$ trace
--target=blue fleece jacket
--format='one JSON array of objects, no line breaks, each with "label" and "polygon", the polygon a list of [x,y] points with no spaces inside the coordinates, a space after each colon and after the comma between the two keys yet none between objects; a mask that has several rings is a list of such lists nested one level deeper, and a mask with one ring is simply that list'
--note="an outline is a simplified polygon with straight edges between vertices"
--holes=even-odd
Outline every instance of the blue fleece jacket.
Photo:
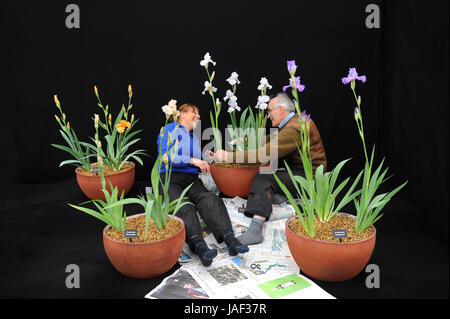
[{"label": "blue fleece jacket", "polygon": [[[178,151],[176,155],[168,154],[169,162],[168,167],[172,162],[172,171],[193,174],[199,174],[201,169],[189,163],[191,158],[203,159],[200,144],[198,138],[193,133],[188,131],[185,127],[178,123],[173,122],[166,125],[163,130],[163,137],[161,141],[161,134],[158,134],[157,142],[158,150],[158,157],[162,154],[167,153],[168,149],[167,145],[169,133],[170,131],[173,141],[179,140]],[[166,168],[164,162],[161,166],[161,173],[166,173]],[[175,125],[178,124],[177,130],[175,132]]]}]

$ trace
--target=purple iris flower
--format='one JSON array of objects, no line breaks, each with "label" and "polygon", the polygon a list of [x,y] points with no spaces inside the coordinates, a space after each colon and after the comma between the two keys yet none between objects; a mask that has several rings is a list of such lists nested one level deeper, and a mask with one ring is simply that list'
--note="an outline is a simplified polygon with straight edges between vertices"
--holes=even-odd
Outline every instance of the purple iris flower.
[{"label": "purple iris flower", "polygon": [[359,76],[356,70],[356,68],[351,68],[350,67],[348,76],[341,79],[343,84],[345,84],[345,85],[353,81],[358,80],[362,81],[363,83],[366,81],[366,77],[365,75]]},{"label": "purple iris flower", "polygon": [[294,74],[295,74],[297,68],[295,60],[289,60],[291,61],[287,61],[287,66],[288,70],[291,75]]},{"label": "purple iris flower", "polygon": [[[300,83],[300,77],[294,77],[295,87],[299,90],[297,91],[302,92],[305,88],[305,86],[301,84]],[[292,79],[290,79],[290,84],[286,86],[283,86],[283,90],[284,92],[288,89],[286,88],[292,87],[293,89],[294,85],[292,82]]]}]

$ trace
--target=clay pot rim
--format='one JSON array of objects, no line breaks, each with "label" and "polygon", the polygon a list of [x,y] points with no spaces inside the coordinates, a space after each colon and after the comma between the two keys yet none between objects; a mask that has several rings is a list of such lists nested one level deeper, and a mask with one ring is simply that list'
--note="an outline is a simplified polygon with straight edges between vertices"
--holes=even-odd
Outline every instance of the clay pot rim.
[{"label": "clay pot rim", "polygon": [[[321,243],[333,245],[352,245],[360,243],[363,243],[372,240],[376,235],[376,229],[373,224],[371,227],[374,231],[372,235],[365,239],[357,241],[349,242],[333,242],[322,240],[312,238],[301,235],[298,234],[292,231],[289,227],[290,222],[296,218],[299,218],[295,215],[288,218],[285,224],[286,231],[288,231],[294,235],[295,236],[301,237],[303,239],[309,240]],[[357,217],[351,214],[340,212],[339,212],[335,214],[343,215],[355,218]]]},{"label": "clay pot rim", "polygon": [[[137,245],[150,245],[159,243],[175,237],[181,233],[184,229],[185,225],[184,221],[180,217],[171,215],[169,213],[169,216],[171,216],[180,222],[181,222],[182,226],[179,231],[178,231],[173,235],[170,237],[165,238],[157,241],[147,242],[135,242],[137,243],[132,242],[132,243],[128,242],[124,242],[113,239],[106,234],[106,231],[111,227],[110,225],[106,225],[103,230],[103,237],[106,237],[108,240],[117,244],[130,245],[136,246]],[[140,214],[136,214],[128,216],[127,215],[127,219],[130,218],[136,218],[140,216],[145,215],[145,213],[138,213]]]},{"label": "clay pot rim", "polygon": [[249,169],[251,170],[258,169],[261,167],[268,167],[269,165],[269,163],[259,164],[247,167],[246,166],[240,167],[225,167],[218,165],[220,164],[231,165],[229,164],[247,165],[243,163],[242,164],[236,163],[229,163],[215,162],[210,165],[210,167],[216,169]]},{"label": "clay pot rim", "polygon": [[[114,176],[120,175],[129,172],[130,170],[134,170],[136,165],[135,163],[131,161],[128,161],[126,162],[132,164],[132,167],[130,167],[124,170],[111,174],[105,175],[105,177]],[[81,169],[82,169],[81,167],[77,167],[76,169],[75,167],[75,173],[82,176],[87,177],[99,178],[99,176],[97,175],[90,175],[82,172]]]}]

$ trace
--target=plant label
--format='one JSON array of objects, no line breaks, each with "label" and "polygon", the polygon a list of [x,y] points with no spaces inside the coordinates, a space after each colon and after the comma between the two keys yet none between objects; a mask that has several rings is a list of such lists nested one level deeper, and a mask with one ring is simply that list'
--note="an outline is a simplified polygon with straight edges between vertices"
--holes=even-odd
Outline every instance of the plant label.
[{"label": "plant label", "polygon": [[333,237],[336,238],[342,239],[343,238],[347,238],[348,236],[347,230],[345,229],[333,229]]},{"label": "plant label", "polygon": [[137,229],[126,229],[124,235],[125,238],[137,238],[138,234]]},{"label": "plant label", "polygon": [[91,171],[97,174],[99,173],[99,168],[97,167],[93,167],[92,166]]}]

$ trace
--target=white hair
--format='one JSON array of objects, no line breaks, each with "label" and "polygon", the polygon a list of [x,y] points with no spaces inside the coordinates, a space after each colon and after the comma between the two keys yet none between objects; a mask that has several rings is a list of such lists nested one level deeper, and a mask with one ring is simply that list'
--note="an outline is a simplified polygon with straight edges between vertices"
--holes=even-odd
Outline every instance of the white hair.
[{"label": "white hair", "polygon": [[293,102],[286,93],[281,92],[276,95],[276,97],[277,99],[275,107],[283,107],[286,111],[291,112],[295,112],[295,106]]}]

